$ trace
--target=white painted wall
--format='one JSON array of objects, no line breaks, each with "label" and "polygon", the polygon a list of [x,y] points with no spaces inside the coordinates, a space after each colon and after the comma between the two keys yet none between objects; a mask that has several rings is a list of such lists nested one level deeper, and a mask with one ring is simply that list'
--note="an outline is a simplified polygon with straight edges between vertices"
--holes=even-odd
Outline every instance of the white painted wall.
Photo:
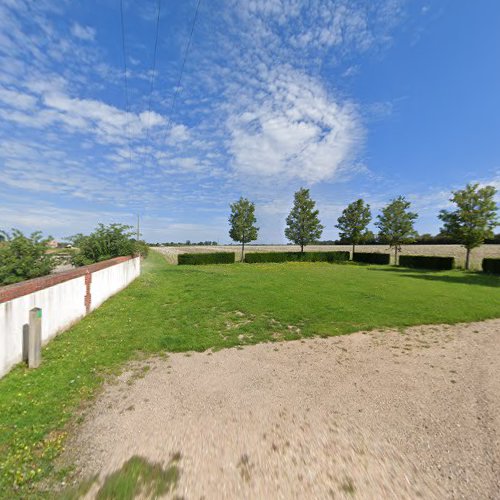
[{"label": "white painted wall", "polygon": [[91,306],[91,310],[98,307],[111,296],[124,288],[140,274],[140,258],[135,258],[120,264],[109,267],[92,273],[91,290],[91,295],[92,299]]},{"label": "white painted wall", "polygon": [[[23,326],[29,322],[29,310],[35,307],[42,308],[42,342],[45,343],[60,332],[66,329],[86,314],[85,299],[86,292],[85,277],[80,276],[35,292],[30,293],[0,304],[0,378],[9,371],[13,366],[22,360],[23,332]],[[135,258],[92,273],[91,292],[92,299],[91,310],[97,307],[108,298],[124,288],[140,274],[140,258]]]}]

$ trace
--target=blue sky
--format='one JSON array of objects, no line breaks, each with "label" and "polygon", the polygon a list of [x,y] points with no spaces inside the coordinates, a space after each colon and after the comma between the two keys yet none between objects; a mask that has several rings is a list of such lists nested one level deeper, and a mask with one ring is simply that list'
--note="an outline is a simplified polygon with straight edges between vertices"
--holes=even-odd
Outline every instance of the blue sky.
[{"label": "blue sky", "polygon": [[373,215],[394,196],[406,195],[420,215],[416,228],[421,232],[438,232],[437,212],[448,205],[449,192],[473,181],[500,186],[500,67],[498,63],[500,3],[494,0],[475,2],[443,0],[201,0],[181,83],[177,86],[198,0],[161,1],[156,66],[152,72],[158,0],[123,0],[129,110],[126,99],[119,0],[73,2],[62,0],[2,0],[0,10],[0,228],[18,227],[26,231],[41,230],[58,238],[90,230],[99,222],[135,223],[136,213],[140,212],[144,237],[149,241],[206,240],[229,242],[227,220],[230,203],[242,195],[256,201],[260,243],[284,242],[284,222],[296,188],[309,186],[325,226],[324,239],[336,238],[335,222],[346,204],[362,196],[372,205]]}]

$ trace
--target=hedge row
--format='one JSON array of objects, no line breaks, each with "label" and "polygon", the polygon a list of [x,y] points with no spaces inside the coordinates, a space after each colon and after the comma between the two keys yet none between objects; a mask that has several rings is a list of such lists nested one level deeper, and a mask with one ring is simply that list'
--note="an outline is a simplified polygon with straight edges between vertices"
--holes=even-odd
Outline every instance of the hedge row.
[{"label": "hedge row", "polygon": [[235,262],[235,252],[216,252],[212,253],[194,253],[178,254],[178,265],[195,265],[218,264],[229,264]]},{"label": "hedge row", "polygon": [[482,269],[484,272],[496,274],[500,274],[500,258],[484,258],[482,262]]},{"label": "hedge row", "polygon": [[350,255],[348,251],[326,251],[324,252],[262,252],[248,253],[245,257],[245,262],[250,263],[283,262],[299,261],[300,262],[341,262],[348,261]]},{"label": "hedge row", "polygon": [[455,263],[455,259],[451,257],[423,256],[405,255],[401,255],[399,258],[399,265],[405,267],[414,268],[418,268],[436,270],[449,270],[454,268]]},{"label": "hedge row", "polygon": [[357,262],[377,264],[390,264],[390,254],[378,253],[362,253],[354,252],[353,257],[353,261]]}]

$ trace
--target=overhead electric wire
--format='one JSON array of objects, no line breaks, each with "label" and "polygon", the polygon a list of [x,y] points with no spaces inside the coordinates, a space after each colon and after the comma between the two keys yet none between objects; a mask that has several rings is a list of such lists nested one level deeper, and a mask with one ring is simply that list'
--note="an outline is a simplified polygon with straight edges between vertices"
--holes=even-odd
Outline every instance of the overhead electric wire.
[{"label": "overhead electric wire", "polygon": [[[125,28],[123,6],[123,0],[120,0],[120,14],[122,41],[123,63],[124,73],[126,110],[127,116],[126,126],[129,154],[129,162],[130,170],[132,170],[132,154],[130,128],[130,104],[128,84],[128,77],[127,56],[125,38]],[[156,23],[155,38],[151,71],[150,86],[148,102],[148,109],[146,129],[146,146],[148,146],[149,140],[149,135],[151,119],[152,98],[154,87],[154,83],[156,72],[157,51],[159,34],[159,25],[161,10],[161,0],[158,0],[157,7]],[[139,225],[139,220],[140,214],[137,212],[137,238],[139,239],[140,234]],[[144,178],[144,162],[141,162],[141,178]]]},{"label": "overhead electric wire", "polygon": [[159,30],[161,7],[161,0],[158,0],[157,6],[156,29],[154,47],[152,65],[151,71],[150,88],[148,104],[148,120],[146,130],[146,147],[149,142],[149,135],[151,119],[151,115],[152,97],[154,89],[154,84],[156,73],[157,48],[158,46]]},{"label": "overhead electric wire", "polygon": [[188,56],[198,15],[201,0],[197,0],[196,8],[192,23],[187,45],[185,50],[180,72],[176,87],[174,88],[174,92],[170,109],[168,119],[167,125],[165,133],[164,140],[166,140],[168,132],[171,126],[172,122],[172,118],[178,96],[180,93],[181,85]]},{"label": "overhead electric wire", "polygon": [[120,15],[121,27],[122,49],[123,58],[124,78],[125,95],[126,113],[126,132],[129,154],[129,166],[132,170],[132,152],[131,147],[130,124],[130,105],[129,101],[128,78],[127,73],[128,73],[126,52],[125,35],[124,19],[123,10],[123,0],[120,0]]}]

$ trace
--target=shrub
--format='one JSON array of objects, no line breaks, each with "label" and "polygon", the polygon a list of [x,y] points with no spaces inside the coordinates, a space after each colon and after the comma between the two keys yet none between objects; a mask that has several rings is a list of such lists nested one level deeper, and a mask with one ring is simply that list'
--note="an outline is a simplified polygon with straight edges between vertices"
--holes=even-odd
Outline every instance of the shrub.
[{"label": "shrub", "polygon": [[357,262],[377,264],[390,264],[390,254],[380,253],[361,253],[355,252],[353,256],[353,261]]},{"label": "shrub", "polygon": [[40,232],[36,232],[26,237],[20,230],[13,229],[11,235],[2,232],[5,241],[0,246],[0,285],[6,285],[50,274],[56,264],[52,256],[46,254],[47,247],[46,244],[51,238],[43,239]]},{"label": "shrub", "polygon": [[72,263],[77,266],[83,266],[121,256],[136,255],[146,256],[148,248],[144,242],[135,240],[133,237],[132,227],[120,224],[111,224],[107,226],[99,224],[92,234],[87,236],[79,234],[69,239],[76,248],[80,251],[72,257]]},{"label": "shrub", "polygon": [[262,252],[248,253],[245,258],[245,262],[250,263],[261,263],[272,262],[276,263],[293,261],[314,262],[338,262],[349,261],[349,251],[331,251],[329,252]]},{"label": "shrub", "polygon": [[424,256],[423,256],[401,255],[399,259],[399,265],[403,267],[418,268],[436,270],[449,270],[454,268],[455,260],[453,257]]},{"label": "shrub", "polygon": [[496,274],[500,274],[500,258],[484,258],[482,262],[482,269],[484,272]]},{"label": "shrub", "polygon": [[214,252],[212,253],[190,253],[182,254],[178,255],[178,265],[197,265],[220,264],[229,264],[235,262],[235,252]]}]

